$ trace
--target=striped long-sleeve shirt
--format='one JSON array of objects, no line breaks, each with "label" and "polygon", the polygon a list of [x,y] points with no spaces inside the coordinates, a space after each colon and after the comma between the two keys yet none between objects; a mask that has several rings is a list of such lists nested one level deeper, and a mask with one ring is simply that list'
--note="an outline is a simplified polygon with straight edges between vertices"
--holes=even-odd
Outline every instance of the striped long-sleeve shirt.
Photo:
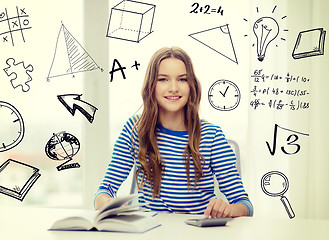
[{"label": "striped long-sleeve shirt", "polygon": [[[188,131],[175,131],[167,129],[157,123],[157,139],[162,162],[165,166],[162,175],[160,195],[153,200],[150,185],[148,181],[139,191],[139,202],[144,205],[149,209],[155,211],[163,211],[179,213],[203,214],[211,198],[215,198],[214,187],[214,175],[219,184],[219,189],[226,197],[229,203],[242,203],[247,207],[249,216],[253,216],[253,207],[244,188],[236,166],[236,158],[234,153],[227,141],[220,127],[201,120],[201,140],[199,150],[203,156],[205,161],[202,169],[204,173],[194,188],[194,165],[192,160],[190,163],[190,176],[191,182],[189,186],[183,157],[184,151],[188,142]],[[119,137],[114,146],[112,158],[109,164],[104,178],[95,196],[96,197],[101,193],[106,193],[113,197],[113,192],[117,192],[121,184],[127,178],[135,163],[137,170],[141,165],[137,157],[139,144],[136,127],[133,131],[134,122],[134,118],[130,118],[125,125]],[[139,183],[142,179],[142,173],[139,173],[138,178]]]}]

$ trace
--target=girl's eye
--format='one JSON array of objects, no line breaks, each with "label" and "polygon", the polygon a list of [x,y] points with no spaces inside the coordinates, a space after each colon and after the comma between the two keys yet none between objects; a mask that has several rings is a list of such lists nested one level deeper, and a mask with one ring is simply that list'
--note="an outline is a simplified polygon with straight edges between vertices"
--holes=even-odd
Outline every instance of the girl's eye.
[{"label": "girl's eye", "polygon": [[186,82],[188,80],[186,78],[182,78],[178,80],[181,81]]},{"label": "girl's eye", "polygon": [[159,78],[158,81],[166,81],[166,78]]}]

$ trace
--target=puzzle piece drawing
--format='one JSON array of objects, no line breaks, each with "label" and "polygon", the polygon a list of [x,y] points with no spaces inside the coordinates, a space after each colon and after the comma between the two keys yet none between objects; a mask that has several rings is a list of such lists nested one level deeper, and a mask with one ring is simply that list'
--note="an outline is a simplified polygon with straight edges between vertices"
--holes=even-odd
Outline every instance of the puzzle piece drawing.
[{"label": "puzzle piece drawing", "polygon": [[30,74],[34,69],[32,65],[30,64],[29,63],[27,67],[23,61],[16,63],[16,60],[13,58],[8,58],[6,61],[7,67],[3,69],[7,76],[11,77],[10,81],[13,88],[17,88],[19,85],[24,93],[30,90],[29,82],[33,80]]}]

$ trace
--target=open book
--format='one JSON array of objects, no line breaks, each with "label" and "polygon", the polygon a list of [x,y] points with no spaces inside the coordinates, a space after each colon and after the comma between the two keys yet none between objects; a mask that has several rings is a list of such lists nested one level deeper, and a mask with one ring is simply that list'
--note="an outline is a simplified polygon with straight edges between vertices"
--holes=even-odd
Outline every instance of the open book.
[{"label": "open book", "polygon": [[159,226],[161,225],[151,216],[153,215],[146,212],[138,211],[139,205],[127,205],[127,203],[132,200],[138,196],[138,194],[132,194],[130,195],[116,198],[111,201],[101,209],[97,211],[88,210],[74,216],[69,216],[62,219],[58,220],[53,224],[49,230],[91,230],[106,231],[129,232],[144,232]]}]

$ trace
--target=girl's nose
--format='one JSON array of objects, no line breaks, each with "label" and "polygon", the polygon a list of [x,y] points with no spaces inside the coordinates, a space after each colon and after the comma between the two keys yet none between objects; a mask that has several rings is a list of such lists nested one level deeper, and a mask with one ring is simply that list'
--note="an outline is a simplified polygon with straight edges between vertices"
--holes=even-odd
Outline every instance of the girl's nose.
[{"label": "girl's nose", "polygon": [[177,82],[176,80],[170,80],[169,91],[172,92],[177,92],[178,91],[178,87]]}]

